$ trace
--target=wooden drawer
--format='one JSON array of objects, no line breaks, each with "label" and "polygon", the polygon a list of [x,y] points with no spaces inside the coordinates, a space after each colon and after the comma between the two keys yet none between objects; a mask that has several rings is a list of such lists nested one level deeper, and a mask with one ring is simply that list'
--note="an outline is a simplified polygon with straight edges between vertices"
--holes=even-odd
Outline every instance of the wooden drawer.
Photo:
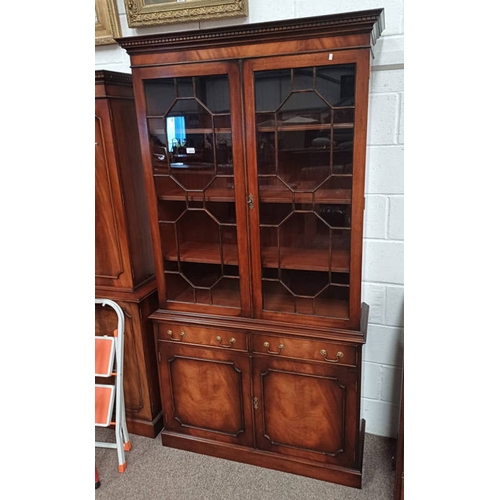
[{"label": "wooden drawer", "polygon": [[345,366],[358,366],[358,352],[357,348],[351,345],[335,342],[304,339],[295,337],[281,336],[277,336],[262,334],[255,334],[253,337],[253,352],[261,354],[267,354],[287,358],[318,361]]},{"label": "wooden drawer", "polygon": [[221,329],[170,323],[155,323],[158,340],[175,342],[181,344],[188,344],[224,348],[239,351],[248,351],[247,333],[241,331]]}]

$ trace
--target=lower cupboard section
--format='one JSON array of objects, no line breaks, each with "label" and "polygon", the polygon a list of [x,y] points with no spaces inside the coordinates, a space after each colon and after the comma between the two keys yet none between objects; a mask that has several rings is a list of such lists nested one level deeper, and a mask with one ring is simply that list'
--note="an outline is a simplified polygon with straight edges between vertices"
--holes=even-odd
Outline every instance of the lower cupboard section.
[{"label": "lower cupboard section", "polygon": [[[336,345],[332,352],[342,349],[347,353],[354,351],[343,367],[322,357],[323,361],[297,358],[299,354],[291,348],[300,338],[280,335],[283,350],[274,347],[271,341],[268,354],[254,351],[262,344],[262,337],[247,331],[249,351],[235,349],[236,342],[222,342],[216,347],[212,343],[205,346],[186,343],[190,338],[198,341],[202,334],[195,336],[196,327],[175,329],[175,325],[167,328],[174,330],[173,340],[162,340],[161,327],[156,326],[161,397],[164,416],[163,445],[284,471],[359,488],[361,481],[364,423],[360,419],[361,345],[352,344]],[[213,329],[207,337],[231,338],[232,331]]]}]

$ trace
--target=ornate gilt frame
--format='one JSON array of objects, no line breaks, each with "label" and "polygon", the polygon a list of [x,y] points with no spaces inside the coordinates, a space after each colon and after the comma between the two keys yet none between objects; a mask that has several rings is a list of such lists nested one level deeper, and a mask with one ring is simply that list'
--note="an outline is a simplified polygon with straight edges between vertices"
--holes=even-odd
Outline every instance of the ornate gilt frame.
[{"label": "ornate gilt frame", "polygon": [[248,15],[248,0],[172,0],[168,1],[158,0],[124,0],[125,8],[127,16],[128,25],[132,28],[136,27],[149,26],[195,21],[219,19],[233,17],[242,17]]},{"label": "ornate gilt frame", "polygon": [[121,37],[121,30],[118,13],[116,2],[116,0],[95,0],[95,45],[106,45],[116,43],[115,38]]}]

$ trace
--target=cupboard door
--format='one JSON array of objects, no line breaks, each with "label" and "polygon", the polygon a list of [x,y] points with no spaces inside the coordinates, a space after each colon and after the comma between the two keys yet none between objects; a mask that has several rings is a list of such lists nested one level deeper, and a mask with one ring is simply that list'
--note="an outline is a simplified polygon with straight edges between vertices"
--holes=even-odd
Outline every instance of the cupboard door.
[{"label": "cupboard door", "polygon": [[105,101],[96,101],[95,106],[95,238],[95,279],[96,285],[123,288],[132,286],[128,271],[126,250],[127,246],[126,237],[126,228],[121,207],[119,180],[116,173],[116,161],[113,149],[105,138],[112,136],[108,107]]},{"label": "cupboard door", "polygon": [[218,350],[181,346],[169,342],[159,341],[159,368],[164,418],[164,432],[174,432],[212,440],[249,446],[252,442],[252,432],[250,388],[250,369],[248,355]]},{"label": "cupboard door", "polygon": [[188,67],[172,67],[167,78],[154,77],[155,71],[150,69],[142,82],[144,88],[146,117],[150,150],[149,162],[154,183],[154,197],[156,201],[157,246],[162,259],[159,263],[162,276],[158,285],[161,305],[168,309],[236,315],[249,313],[250,309],[246,225],[245,189],[241,124],[240,76],[234,64],[201,64]]},{"label": "cupboard door", "polygon": [[284,57],[247,64],[245,77],[254,84],[248,86],[246,97],[250,103],[248,143],[254,153],[249,155],[250,192],[258,201],[258,211],[251,215],[253,233],[256,238],[253,263],[257,315],[271,319],[283,319],[288,316],[292,321],[306,321],[305,316],[322,318],[324,325],[359,321],[360,303],[359,289],[361,236],[357,225],[362,223],[363,177],[364,157],[355,151],[355,137],[364,133],[365,121],[357,111],[358,100],[362,100],[366,89],[357,86],[358,62],[355,55],[336,54],[333,62],[328,61],[328,54],[323,53],[304,57]]},{"label": "cupboard door", "polygon": [[325,463],[352,466],[356,464],[356,444],[358,431],[356,403],[359,396],[356,392],[356,371],[309,363],[288,361],[271,357],[256,356],[254,359],[253,384],[256,440],[258,448],[278,453]]}]

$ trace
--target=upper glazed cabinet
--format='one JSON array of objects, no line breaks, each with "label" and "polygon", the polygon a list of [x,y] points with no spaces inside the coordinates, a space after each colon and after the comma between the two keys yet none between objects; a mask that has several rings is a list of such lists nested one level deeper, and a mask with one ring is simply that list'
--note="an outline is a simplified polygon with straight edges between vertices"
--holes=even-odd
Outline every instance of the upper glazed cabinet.
[{"label": "upper glazed cabinet", "polygon": [[381,10],[184,33],[127,38],[118,40],[131,57],[152,228],[160,309],[175,311],[245,317],[353,329],[359,328],[361,313],[361,272],[368,89],[371,49],[382,28]]}]

